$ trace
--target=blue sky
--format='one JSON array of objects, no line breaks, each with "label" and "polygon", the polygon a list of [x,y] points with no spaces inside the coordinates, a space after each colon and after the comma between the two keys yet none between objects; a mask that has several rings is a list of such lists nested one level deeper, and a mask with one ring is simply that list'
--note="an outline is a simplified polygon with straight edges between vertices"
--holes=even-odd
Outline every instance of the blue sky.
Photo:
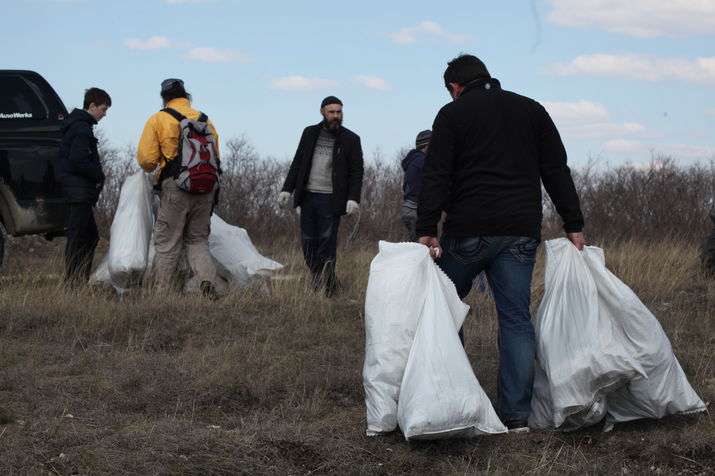
[{"label": "blue sky", "polygon": [[507,1],[455,0],[448,3],[414,0],[344,2],[315,0],[294,1],[250,0],[2,0],[5,46],[0,52],[2,69],[35,69],[53,85],[68,108],[81,106],[84,89],[93,85],[108,90],[114,103],[99,127],[114,147],[136,146],[146,119],[161,107],[158,85],[166,77],[182,77],[198,108],[209,114],[223,141],[245,135],[262,156],[291,159],[304,126],[319,122],[319,103],[326,95],[336,95],[344,101],[344,125],[360,135],[367,160],[377,155],[392,161],[400,149],[413,144],[416,133],[430,127],[438,109],[450,100],[441,78],[447,61],[462,52],[478,55],[504,88],[536,99],[547,108],[561,132],[572,165],[586,164],[591,159],[602,165],[641,164],[665,154],[685,163],[712,161],[715,153],[715,0],[515,0]]}]

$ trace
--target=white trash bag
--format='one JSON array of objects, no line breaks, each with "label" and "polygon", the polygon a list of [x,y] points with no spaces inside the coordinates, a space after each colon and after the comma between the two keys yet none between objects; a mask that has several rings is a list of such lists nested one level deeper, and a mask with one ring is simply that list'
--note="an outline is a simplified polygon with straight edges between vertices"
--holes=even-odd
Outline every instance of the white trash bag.
[{"label": "white trash bag", "polygon": [[668,415],[693,413],[707,410],[706,406],[694,391],[674,354],[669,340],[655,316],[651,313],[630,288],[621,281],[606,268],[603,250],[596,247],[587,247],[583,255],[598,290],[599,306],[607,311],[618,328],[625,347],[645,370],[647,377],[637,376],[626,385],[616,390],[607,397],[606,431],[616,423],[645,418],[659,419]]},{"label": "white trash bag", "polygon": [[534,428],[570,430],[596,423],[605,416],[603,397],[638,375],[645,375],[643,368],[626,350],[610,316],[599,303],[597,288],[580,251],[566,238],[545,241],[546,257],[544,297],[539,307],[535,327],[537,351],[537,364],[529,425]]},{"label": "white trash bag", "polygon": [[399,394],[398,409],[398,423],[406,439],[435,439],[472,437],[485,434],[506,433],[507,429],[496,414],[488,397],[479,384],[458,336],[458,332],[469,309],[459,298],[452,282],[431,260],[427,269],[426,290],[424,305],[407,363]]},{"label": "white trash bag", "polygon": [[261,255],[253,244],[246,230],[237,226],[230,225],[214,213],[211,218],[211,232],[209,236],[209,249],[217,264],[217,273],[223,278],[236,283],[243,288],[248,286],[253,282],[262,278],[268,278],[274,275],[278,270],[282,269],[283,265]]},{"label": "white trash bag", "polygon": [[149,244],[151,239],[154,220],[152,209],[152,188],[148,175],[140,171],[127,178],[122,186],[116,212],[111,226],[108,256],[108,267],[110,280],[115,289],[120,293],[140,284],[144,276],[147,266],[149,251]]},{"label": "white trash bag", "polygon": [[365,301],[366,342],[363,378],[367,411],[367,432],[369,436],[391,432],[397,429],[397,404],[400,387],[415,333],[424,305],[428,269],[432,261],[427,247],[417,243],[393,243],[379,241],[379,252],[371,263]]}]

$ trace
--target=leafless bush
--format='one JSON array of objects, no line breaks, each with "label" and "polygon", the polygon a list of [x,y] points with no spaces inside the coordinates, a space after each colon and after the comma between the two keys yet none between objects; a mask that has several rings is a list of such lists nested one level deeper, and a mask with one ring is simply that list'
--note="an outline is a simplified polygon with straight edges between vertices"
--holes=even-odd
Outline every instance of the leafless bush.
[{"label": "leafless bush", "polygon": [[131,145],[126,146],[123,150],[112,148],[104,137],[100,134],[98,144],[100,157],[105,177],[105,182],[96,207],[96,219],[98,227],[102,236],[108,237],[111,224],[118,203],[121,187],[127,177],[139,169],[136,159],[136,149]]},{"label": "leafless bush", "polygon": [[[590,242],[637,239],[652,241],[673,238],[699,243],[710,230],[708,215],[715,198],[715,160],[702,164],[680,165],[672,158],[660,158],[647,166],[624,165],[612,168],[600,169],[593,165],[579,171],[572,171],[586,221],[586,232]],[[228,141],[222,151],[223,175],[217,214],[230,223],[246,228],[253,240],[266,246],[297,242],[298,218],[296,213],[280,209],[275,202],[288,170],[288,162],[261,156],[249,140],[242,136]],[[400,241],[406,239],[405,231],[399,217],[399,209],[402,199],[402,170],[398,162],[405,151],[401,150],[394,160],[388,160],[377,150],[366,156],[360,213],[359,217],[343,217],[340,242],[344,248],[357,244],[375,243],[379,240]],[[102,140],[100,144],[107,181],[97,207],[100,230],[107,236],[123,180],[136,169],[135,150],[131,145],[122,150],[112,149]],[[548,197],[544,195],[544,216],[543,237],[547,239],[563,234],[562,223]]]},{"label": "leafless bush", "polygon": [[[692,164],[680,167],[673,158],[663,157],[645,166],[624,165],[599,171],[589,166],[583,171],[573,173],[581,201],[581,205],[586,221],[586,232],[591,240],[604,241],[636,239],[650,241],[674,238],[693,243],[702,240],[709,228],[708,213],[712,207],[715,196],[715,160],[705,164]],[[547,201],[545,227],[545,236],[560,232],[560,222],[551,203]]]}]

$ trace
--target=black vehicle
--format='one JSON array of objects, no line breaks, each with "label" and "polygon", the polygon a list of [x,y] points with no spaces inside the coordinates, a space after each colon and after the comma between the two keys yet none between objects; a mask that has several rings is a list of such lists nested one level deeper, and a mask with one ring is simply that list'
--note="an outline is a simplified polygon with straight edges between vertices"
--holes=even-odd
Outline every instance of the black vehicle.
[{"label": "black vehicle", "polygon": [[16,70],[0,70],[0,266],[5,254],[5,235],[18,236],[32,234],[42,234],[49,239],[64,234],[67,208],[62,192],[58,170],[58,157],[62,139],[61,128],[62,122],[67,115],[67,111],[62,101],[47,81],[36,72]]}]

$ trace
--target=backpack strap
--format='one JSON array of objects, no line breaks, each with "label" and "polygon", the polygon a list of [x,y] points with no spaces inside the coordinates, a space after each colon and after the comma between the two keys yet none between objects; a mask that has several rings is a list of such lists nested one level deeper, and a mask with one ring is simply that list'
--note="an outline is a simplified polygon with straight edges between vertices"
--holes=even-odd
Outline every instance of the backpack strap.
[{"label": "backpack strap", "polygon": [[160,112],[165,112],[169,114],[173,117],[178,121],[180,122],[185,119],[186,119],[186,117],[174,109],[172,108],[164,108],[160,110],[162,111]]},{"label": "backpack strap", "polygon": [[[187,118],[173,108],[164,108],[160,110],[169,114],[173,117],[180,122]],[[197,120],[199,122],[208,122],[208,117],[205,113],[201,112]]]}]

